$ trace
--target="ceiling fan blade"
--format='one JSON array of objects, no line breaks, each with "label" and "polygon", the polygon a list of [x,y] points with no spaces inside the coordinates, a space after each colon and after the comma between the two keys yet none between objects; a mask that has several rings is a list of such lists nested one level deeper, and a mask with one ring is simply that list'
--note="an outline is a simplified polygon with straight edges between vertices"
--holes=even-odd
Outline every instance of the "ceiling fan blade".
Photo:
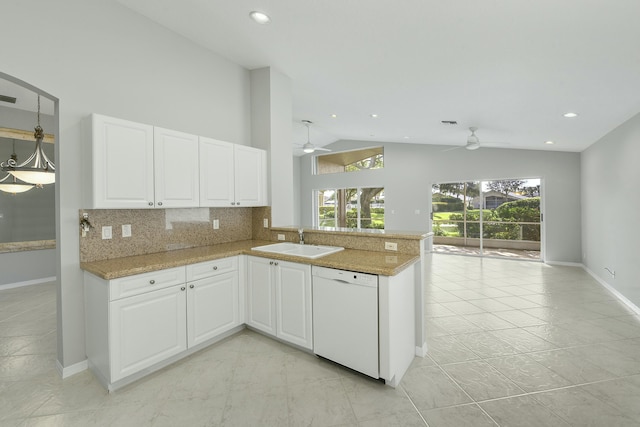
[{"label": "ceiling fan blade", "polygon": [[451,151],[462,148],[464,148],[467,146],[457,146],[443,150],[440,151],[442,152],[446,152]]},{"label": "ceiling fan blade", "polygon": [[332,150],[320,147],[314,147],[315,151],[322,151],[331,152]]}]

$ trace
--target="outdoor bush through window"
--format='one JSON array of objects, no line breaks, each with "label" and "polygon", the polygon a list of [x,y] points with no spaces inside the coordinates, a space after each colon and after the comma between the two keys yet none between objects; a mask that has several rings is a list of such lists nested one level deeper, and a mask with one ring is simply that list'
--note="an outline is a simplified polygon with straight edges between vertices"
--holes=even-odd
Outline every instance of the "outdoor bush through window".
[{"label": "outdoor bush through window", "polygon": [[316,224],[322,227],[330,227],[376,229],[384,229],[384,187],[369,187],[367,188],[349,188],[316,190],[315,195],[317,203]]}]

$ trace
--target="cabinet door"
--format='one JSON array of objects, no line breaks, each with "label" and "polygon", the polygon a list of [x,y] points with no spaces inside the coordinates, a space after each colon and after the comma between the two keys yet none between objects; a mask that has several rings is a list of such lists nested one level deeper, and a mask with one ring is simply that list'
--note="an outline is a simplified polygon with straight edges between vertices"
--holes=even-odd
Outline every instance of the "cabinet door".
[{"label": "cabinet door", "polygon": [[154,131],[155,197],[156,207],[162,208],[183,207],[199,207],[198,137],[194,135],[156,127]]},{"label": "cabinet door", "polygon": [[187,349],[186,316],[186,293],[184,284],[119,300],[110,303],[109,337],[110,343],[111,383],[162,361]]},{"label": "cabinet door", "polygon": [[275,336],[276,332],[275,291],[272,270],[274,262],[264,258],[248,256],[247,261],[247,324],[257,329]]},{"label": "cabinet door", "polygon": [[241,324],[239,317],[239,289],[238,272],[234,271],[195,281],[187,284],[187,318],[188,346],[191,347],[206,341]]},{"label": "cabinet door", "polygon": [[235,169],[235,200],[236,206],[261,206],[266,204],[266,151],[250,147],[235,145],[234,161]]},{"label": "cabinet door", "polygon": [[302,264],[281,261],[277,261],[276,276],[277,337],[308,349],[313,348],[312,327],[311,266]]},{"label": "cabinet door", "polygon": [[91,118],[91,148],[92,178],[91,198],[93,208],[128,208],[133,209],[152,208],[154,204],[154,170],[153,147],[153,126],[146,125],[119,119],[93,114]]},{"label": "cabinet door", "polygon": [[233,144],[209,138],[199,137],[200,153],[200,205],[204,207],[228,207],[235,203],[234,196],[234,163]]}]

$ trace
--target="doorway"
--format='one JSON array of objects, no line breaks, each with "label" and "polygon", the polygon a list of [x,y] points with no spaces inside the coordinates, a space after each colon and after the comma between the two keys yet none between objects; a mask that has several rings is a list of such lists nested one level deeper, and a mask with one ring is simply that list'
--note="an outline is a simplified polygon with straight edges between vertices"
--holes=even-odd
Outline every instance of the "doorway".
[{"label": "doorway", "polygon": [[434,233],[433,252],[465,255],[534,260],[541,261],[543,257],[542,252],[542,216],[541,203],[542,199],[540,178],[517,178],[513,179],[465,181],[432,184],[432,229]]}]

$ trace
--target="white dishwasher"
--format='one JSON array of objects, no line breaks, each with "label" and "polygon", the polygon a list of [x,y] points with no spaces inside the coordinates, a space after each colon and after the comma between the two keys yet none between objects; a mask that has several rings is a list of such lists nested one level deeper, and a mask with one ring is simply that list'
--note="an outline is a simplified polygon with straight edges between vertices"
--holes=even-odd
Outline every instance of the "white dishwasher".
[{"label": "white dishwasher", "polygon": [[312,266],[313,283],[313,329],[314,353],[328,359],[377,379],[379,375],[378,307],[378,276],[369,274]]}]

